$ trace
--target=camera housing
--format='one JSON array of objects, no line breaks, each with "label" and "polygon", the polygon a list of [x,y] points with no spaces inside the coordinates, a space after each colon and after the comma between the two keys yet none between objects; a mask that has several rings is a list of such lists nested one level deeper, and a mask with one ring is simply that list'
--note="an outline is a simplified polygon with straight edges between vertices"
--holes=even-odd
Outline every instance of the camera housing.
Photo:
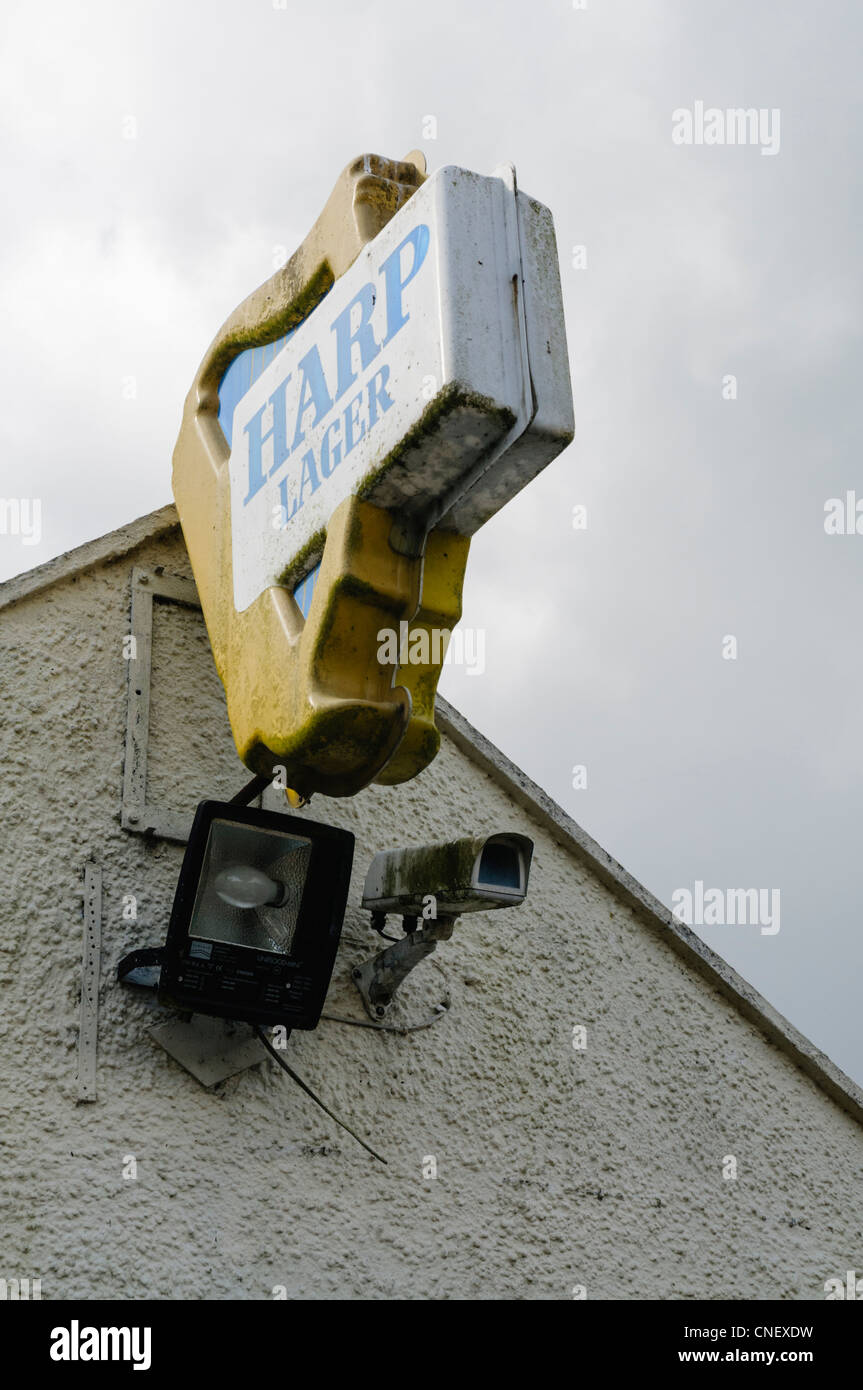
[{"label": "camera housing", "polygon": [[363,891],[362,906],[374,913],[399,913],[409,918],[423,916],[430,899],[434,900],[436,916],[457,917],[467,912],[519,906],[526,896],[533,845],[530,837],[514,832],[501,832],[490,835],[469,836],[450,841],[421,846],[383,851],[375,855],[368,870]]}]

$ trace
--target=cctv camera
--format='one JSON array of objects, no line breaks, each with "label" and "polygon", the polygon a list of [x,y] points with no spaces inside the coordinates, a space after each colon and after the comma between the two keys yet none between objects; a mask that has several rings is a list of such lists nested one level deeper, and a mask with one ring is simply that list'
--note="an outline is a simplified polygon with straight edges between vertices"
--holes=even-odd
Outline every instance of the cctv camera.
[{"label": "cctv camera", "polygon": [[528,836],[508,832],[484,836],[470,836],[443,843],[380,852],[373,858],[366,877],[362,905],[374,913],[399,913],[409,918],[423,916],[423,909],[432,898],[437,917],[457,917],[464,913],[520,905],[526,894],[533,844]]}]

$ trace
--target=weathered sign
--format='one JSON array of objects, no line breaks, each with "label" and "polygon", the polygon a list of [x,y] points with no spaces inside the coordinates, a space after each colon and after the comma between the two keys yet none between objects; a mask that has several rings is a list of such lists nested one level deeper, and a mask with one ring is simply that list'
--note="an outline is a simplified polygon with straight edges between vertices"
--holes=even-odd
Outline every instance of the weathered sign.
[{"label": "weathered sign", "polygon": [[518,189],[509,165],[489,178],[449,165],[425,180],[421,155],[399,165],[367,156],[347,168],[320,221],[290,263],[233,315],[210,349],[189,399],[175,458],[175,492],[240,755],[257,771],[285,762],[294,787],[346,794],[372,779],[396,781],[416,774],[437,751],[432,705],[441,660],[414,668],[381,664],[377,636],[382,627],[450,630],[458,618],[469,537],[563,448],[573,435],[572,406],[555,241],[550,211]]},{"label": "weathered sign", "polygon": [[230,467],[235,606],[240,612],[274,583],[300,582],[322,557],[327,521],[338,503],[351,494],[391,511],[423,537],[435,524],[469,535],[572,438],[572,408],[551,216],[545,208],[516,191],[508,174],[487,178],[450,165],[434,173],[369,246],[253,384],[234,410]]}]

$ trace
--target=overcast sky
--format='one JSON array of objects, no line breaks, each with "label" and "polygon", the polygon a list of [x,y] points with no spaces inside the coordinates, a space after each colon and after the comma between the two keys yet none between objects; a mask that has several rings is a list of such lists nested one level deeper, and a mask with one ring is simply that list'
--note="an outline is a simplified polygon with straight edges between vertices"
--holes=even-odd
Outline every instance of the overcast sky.
[{"label": "overcast sky", "polygon": [[[405,3],[309,0],[197,0],[7,3],[2,16],[2,452],[2,496],[42,499],[42,543],[0,534],[0,578],[13,575],[170,501],[170,462],[184,398],[205,347],[230,310],[303,240],[346,161],[366,150],[396,157],[419,145],[432,168],[452,162],[486,173],[512,159],[524,189],[552,207],[559,243],[577,427],[576,442],[473,540],[463,624],[486,631],[485,673],[446,669],[441,691],[663,901],[692,886],[780,889],[781,930],[769,935],[754,925],[697,927],[704,938],[859,1082],[863,1082],[863,1015],[859,1006],[863,659],[860,612],[863,535],[826,535],[824,503],[863,486],[859,444],[861,236],[861,7],[841,0],[586,0]],[[703,107],[763,109],[771,145],[675,144],[673,111]],[[587,507],[587,529],[572,529],[574,506]],[[437,118],[437,139],[423,139],[425,117]],[[574,766],[586,767],[587,787],[573,788]],[[723,658],[726,637],[737,638],[737,659]],[[736,400],[722,396],[726,377],[736,377]]]}]

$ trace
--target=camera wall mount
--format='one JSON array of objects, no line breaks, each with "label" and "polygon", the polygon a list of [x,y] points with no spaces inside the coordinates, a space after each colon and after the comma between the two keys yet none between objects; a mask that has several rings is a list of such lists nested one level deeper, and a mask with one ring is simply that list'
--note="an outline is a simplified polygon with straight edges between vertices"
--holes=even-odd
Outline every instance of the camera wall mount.
[{"label": "camera wall mount", "polygon": [[438,941],[451,938],[456,917],[443,917],[407,933],[403,938],[354,969],[352,976],[371,1019],[380,1020],[387,1014],[397,990],[414,967],[436,950]]}]

